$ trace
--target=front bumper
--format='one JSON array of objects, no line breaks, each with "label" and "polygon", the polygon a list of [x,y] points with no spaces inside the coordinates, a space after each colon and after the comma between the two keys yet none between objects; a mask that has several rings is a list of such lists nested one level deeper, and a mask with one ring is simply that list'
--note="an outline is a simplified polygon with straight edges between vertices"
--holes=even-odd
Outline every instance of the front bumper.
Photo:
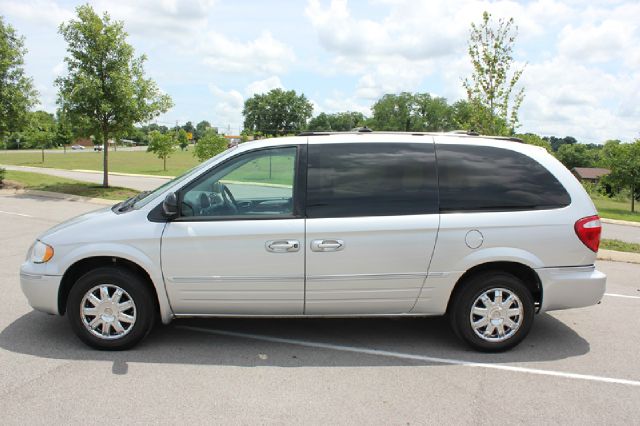
[{"label": "front bumper", "polygon": [[58,306],[58,293],[62,277],[49,275],[40,274],[30,270],[28,262],[21,267],[20,274],[20,282],[22,291],[28,299],[28,302],[34,309],[51,314],[59,315]]},{"label": "front bumper", "polygon": [[596,304],[601,300],[605,292],[606,284],[606,275],[601,272],[596,270],[594,265],[589,266],[548,268],[536,269],[542,285],[542,302],[540,312],[584,307]]}]

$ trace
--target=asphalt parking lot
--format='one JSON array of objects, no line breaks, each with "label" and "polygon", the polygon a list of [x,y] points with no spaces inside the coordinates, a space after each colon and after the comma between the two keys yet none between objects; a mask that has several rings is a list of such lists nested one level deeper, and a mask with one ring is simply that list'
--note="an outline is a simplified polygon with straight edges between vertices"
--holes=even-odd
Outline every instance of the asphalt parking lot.
[{"label": "asphalt parking lot", "polygon": [[31,242],[39,233],[66,218],[100,207],[91,204],[18,195],[0,195],[0,286],[3,303],[0,315],[0,420],[1,424],[82,423],[213,423],[236,424],[259,423],[351,424],[498,423],[637,424],[640,418],[640,265],[599,261],[597,267],[609,275],[607,294],[599,306],[539,315],[528,338],[518,348],[503,354],[478,354],[459,344],[442,318],[358,319],[234,319],[182,320],[158,328],[134,351],[111,353],[89,350],[72,334],[66,319],[33,312],[20,290],[18,269]]}]

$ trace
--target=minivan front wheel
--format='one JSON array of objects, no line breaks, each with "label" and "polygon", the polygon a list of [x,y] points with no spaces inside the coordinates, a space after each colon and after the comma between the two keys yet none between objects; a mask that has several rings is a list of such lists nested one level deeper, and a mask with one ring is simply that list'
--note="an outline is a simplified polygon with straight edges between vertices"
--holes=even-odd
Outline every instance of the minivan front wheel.
[{"label": "minivan front wheel", "polygon": [[534,303],[531,293],[523,282],[513,275],[502,272],[487,272],[473,277],[463,283],[463,287],[456,297],[449,313],[452,326],[457,335],[475,349],[490,352],[504,351],[515,346],[526,337],[532,325],[534,314]]},{"label": "minivan front wheel", "polygon": [[104,350],[120,350],[127,349],[135,345],[147,335],[153,325],[155,316],[155,308],[152,295],[145,283],[135,274],[127,270],[115,267],[99,267],[82,276],[72,288],[69,294],[66,313],[73,329],[82,341],[92,347]]}]

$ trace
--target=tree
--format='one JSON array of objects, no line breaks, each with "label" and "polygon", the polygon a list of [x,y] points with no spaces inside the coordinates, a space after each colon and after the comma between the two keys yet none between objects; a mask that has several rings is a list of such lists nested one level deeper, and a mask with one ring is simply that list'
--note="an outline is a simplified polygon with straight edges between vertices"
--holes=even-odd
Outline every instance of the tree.
[{"label": "tree", "polygon": [[61,25],[59,30],[68,44],[65,60],[67,67],[67,74],[56,79],[55,83],[59,88],[58,103],[66,112],[70,121],[86,133],[93,135],[103,143],[103,186],[108,188],[108,141],[119,136],[132,128],[135,123],[149,121],[172,106],[171,97],[162,94],[153,80],[145,78],[143,65],[146,60],[146,56],[134,57],[134,49],[126,40],[127,34],[124,30],[123,23],[118,21],[113,22],[106,11],[101,18],[88,4],[77,7],[77,18]]},{"label": "tree", "polygon": [[457,127],[454,118],[454,109],[447,102],[445,98],[432,96],[428,93],[415,93],[403,92],[399,94],[386,94],[373,104],[372,109],[373,115],[370,121],[372,128],[376,130],[399,131],[415,131],[419,132],[430,131],[448,131],[453,130]]},{"label": "tree", "polygon": [[412,94],[408,92],[403,92],[399,94],[386,94],[376,101],[371,108],[373,114],[370,122],[373,129],[384,131],[411,131],[416,127],[415,118],[412,112],[413,108],[414,98]]},{"label": "tree", "polygon": [[195,139],[198,140],[204,136],[208,130],[213,128],[212,127],[211,125],[208,121],[204,120],[196,124]]},{"label": "tree", "polygon": [[471,79],[464,79],[463,84],[472,109],[472,119],[470,124],[474,126],[473,130],[490,135],[511,135],[519,125],[518,111],[524,98],[524,88],[520,88],[512,97],[513,91],[523,72],[524,68],[515,70],[510,73],[513,62],[512,52],[517,32],[513,18],[507,20],[499,19],[496,29],[490,21],[491,15],[485,11],[480,26],[472,22],[468,47],[468,51],[473,68]]},{"label": "tree", "polygon": [[24,45],[24,37],[18,36],[15,30],[10,24],[6,24],[0,15],[0,142],[8,133],[22,131],[28,123],[27,113],[37,102],[37,93],[33,86],[32,79],[26,76],[24,69],[24,56],[27,51]]},{"label": "tree", "polygon": [[56,133],[56,122],[53,114],[43,111],[36,111],[28,114],[28,125],[26,129],[23,133],[25,143],[29,148],[41,149],[41,160],[43,164],[45,159],[44,150],[53,146],[55,141]]},{"label": "tree", "polygon": [[576,167],[593,167],[596,165],[598,152],[594,149],[590,149],[585,145],[575,143],[577,144],[565,144],[561,145],[556,153],[556,157],[569,169]]},{"label": "tree", "polygon": [[551,136],[549,137],[544,137],[543,139],[549,142],[554,152],[557,152],[562,145],[569,144],[575,144],[578,142],[577,141],[574,137],[570,136],[565,136],[564,138],[554,137],[556,136]]},{"label": "tree", "polygon": [[194,148],[193,155],[201,162],[206,160],[226,150],[228,146],[227,139],[212,129],[210,129],[199,139]]},{"label": "tree", "polygon": [[57,146],[65,146],[71,143],[73,139],[74,135],[74,130],[66,114],[62,109],[58,109],[56,113],[56,124],[54,140],[54,144]]},{"label": "tree", "polygon": [[181,150],[183,151],[188,147],[189,143],[188,135],[186,130],[182,128],[176,132],[176,139]]},{"label": "tree", "polygon": [[515,136],[523,140],[524,143],[528,144],[542,147],[546,149],[550,153],[552,152],[552,148],[550,143],[539,136],[535,134],[531,133],[527,133],[523,134],[519,134],[515,135]]},{"label": "tree", "polygon": [[619,188],[624,188],[629,189],[631,201],[631,212],[635,212],[635,201],[640,195],[640,139],[632,143],[621,143],[618,141],[611,141],[607,142],[602,150],[602,161],[612,172],[603,178],[608,183]]},{"label": "tree", "polygon": [[349,131],[355,128],[364,126],[366,118],[362,113],[358,112],[346,111],[348,112],[342,112],[331,114],[321,113],[317,116],[311,119],[308,124],[308,130],[315,131]]},{"label": "tree", "polygon": [[176,142],[172,133],[161,133],[158,131],[152,131],[149,135],[149,144],[146,151],[156,154],[158,158],[163,159],[163,170],[167,171],[166,165],[166,161],[170,156],[176,149]]},{"label": "tree", "polygon": [[293,90],[287,91],[277,88],[265,94],[256,94],[245,101],[243,110],[244,122],[244,128],[254,132],[260,132],[266,135],[283,135],[300,131],[306,128],[307,121],[312,115],[313,107],[303,94],[299,95]]}]

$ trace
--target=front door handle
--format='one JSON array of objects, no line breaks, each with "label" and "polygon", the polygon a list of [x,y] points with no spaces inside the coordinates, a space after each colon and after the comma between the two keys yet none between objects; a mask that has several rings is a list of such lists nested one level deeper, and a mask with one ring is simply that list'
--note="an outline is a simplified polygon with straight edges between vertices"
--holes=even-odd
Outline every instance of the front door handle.
[{"label": "front door handle", "polygon": [[296,252],[300,250],[300,245],[299,241],[295,240],[270,240],[265,243],[266,251],[277,253]]},{"label": "front door handle", "polygon": [[311,250],[315,252],[323,252],[336,251],[340,251],[344,249],[344,241],[335,239],[329,239],[325,240],[311,240]]}]

